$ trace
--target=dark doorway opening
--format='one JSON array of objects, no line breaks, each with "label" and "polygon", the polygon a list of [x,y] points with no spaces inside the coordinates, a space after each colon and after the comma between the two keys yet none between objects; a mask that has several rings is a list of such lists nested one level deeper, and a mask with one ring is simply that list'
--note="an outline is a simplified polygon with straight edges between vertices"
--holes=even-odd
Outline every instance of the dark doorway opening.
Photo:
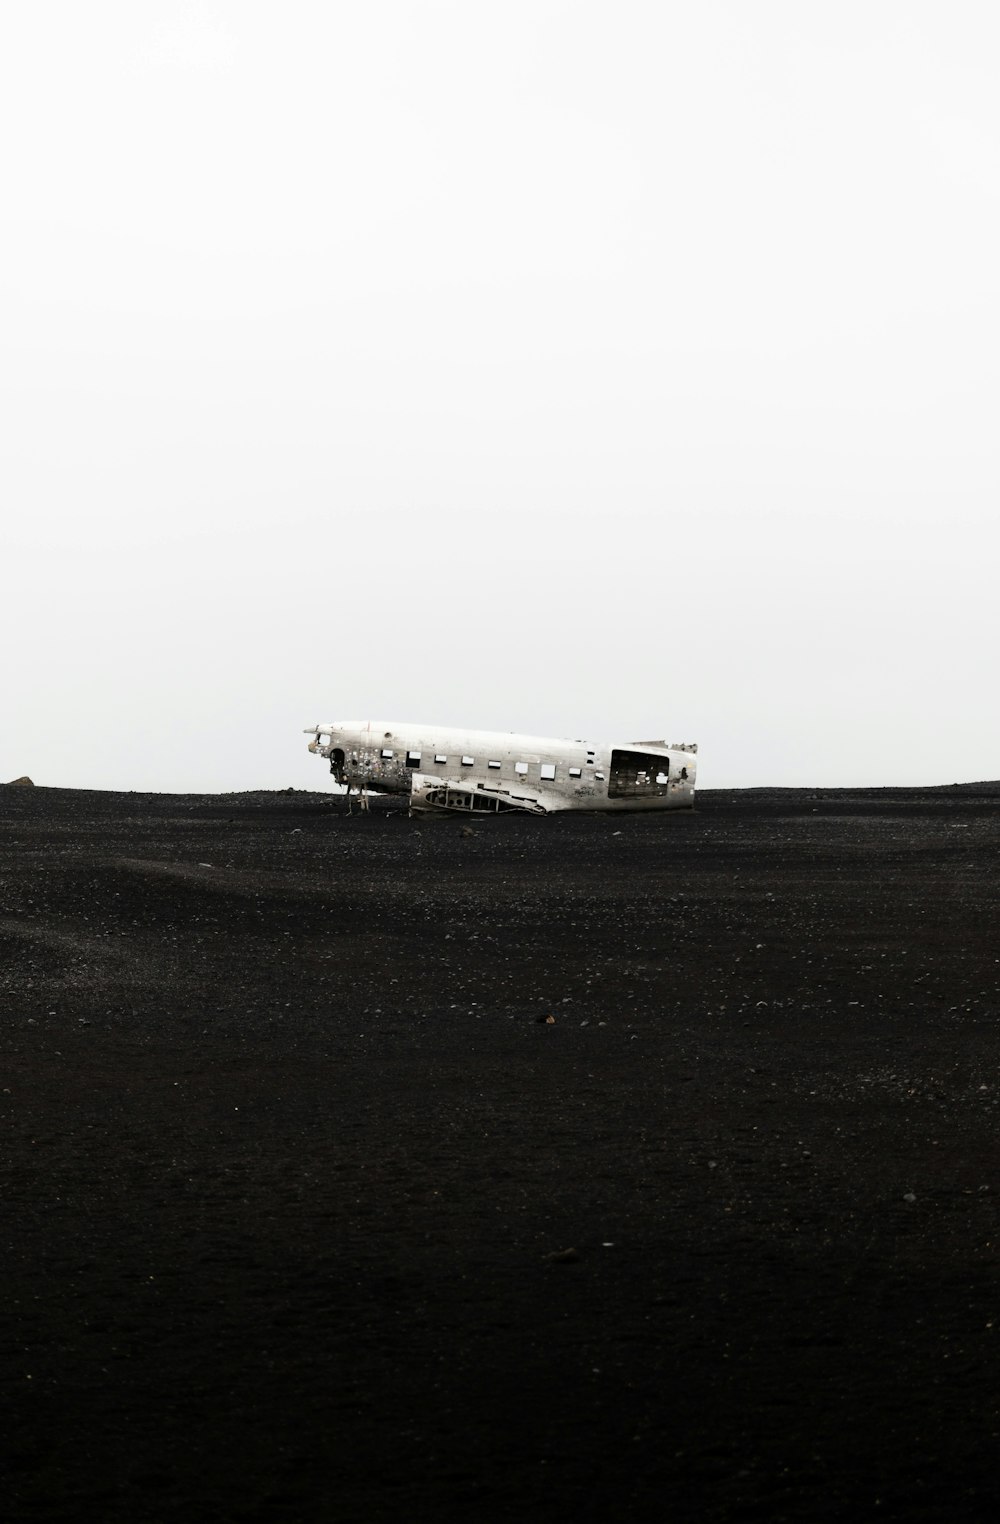
[{"label": "dark doorway opening", "polygon": [[647,798],[660,796],[667,792],[669,768],[668,759],[658,755],[636,751],[615,749],[612,753],[609,773],[608,798]]}]

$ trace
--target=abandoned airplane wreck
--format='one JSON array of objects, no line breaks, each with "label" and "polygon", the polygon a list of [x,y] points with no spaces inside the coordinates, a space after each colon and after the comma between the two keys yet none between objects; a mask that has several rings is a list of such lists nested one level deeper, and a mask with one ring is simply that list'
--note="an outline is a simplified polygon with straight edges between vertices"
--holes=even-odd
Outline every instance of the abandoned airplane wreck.
[{"label": "abandoned airplane wreck", "polygon": [[369,793],[408,795],[411,813],[467,812],[496,814],[513,811],[542,814],[571,810],[626,811],[692,808],[694,799],[697,745],[659,740],[595,744],[511,733],[465,730],[391,721],[343,721],[309,727],[309,751],[328,760],[334,779],[347,790],[348,806],[355,795],[364,809]]}]

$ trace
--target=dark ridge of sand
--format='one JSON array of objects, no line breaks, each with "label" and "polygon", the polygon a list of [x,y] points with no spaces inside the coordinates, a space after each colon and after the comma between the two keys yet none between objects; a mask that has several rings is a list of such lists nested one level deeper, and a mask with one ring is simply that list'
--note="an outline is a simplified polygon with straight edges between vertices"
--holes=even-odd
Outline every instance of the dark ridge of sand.
[{"label": "dark ridge of sand", "polygon": [[393,800],[347,818],[333,796],[303,791],[183,796],[30,788],[0,789],[0,966],[4,1209],[1,1391],[5,1516],[16,1521],[433,1521],[986,1519],[997,1513],[1000,1137],[1000,783],[920,789],[704,790],[691,814],[481,821],[412,822]]}]

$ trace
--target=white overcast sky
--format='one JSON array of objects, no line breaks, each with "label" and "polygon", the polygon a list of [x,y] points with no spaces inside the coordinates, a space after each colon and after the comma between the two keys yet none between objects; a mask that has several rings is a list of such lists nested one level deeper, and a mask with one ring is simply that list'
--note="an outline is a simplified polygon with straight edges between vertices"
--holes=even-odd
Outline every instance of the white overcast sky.
[{"label": "white overcast sky", "polygon": [[320,719],[377,717],[597,738],[698,740],[703,786],[944,782],[1000,777],[997,677],[1000,547],[1000,9],[995,0],[463,0],[239,1],[33,0],[4,8],[0,34],[0,274],[2,278],[0,488],[0,775],[65,786],[177,790],[329,786],[300,729]]}]

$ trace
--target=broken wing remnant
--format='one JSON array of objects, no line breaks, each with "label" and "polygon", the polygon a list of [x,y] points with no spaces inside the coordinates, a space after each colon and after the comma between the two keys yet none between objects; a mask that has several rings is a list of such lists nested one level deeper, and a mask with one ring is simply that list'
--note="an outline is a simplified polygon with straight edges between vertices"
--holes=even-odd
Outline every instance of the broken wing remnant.
[{"label": "broken wing remnant", "polygon": [[369,792],[408,795],[411,812],[505,813],[516,810],[537,815],[566,810],[609,811],[691,808],[694,800],[697,745],[646,741],[596,744],[503,732],[473,731],[390,721],[348,721],[314,725],[305,732],[313,737],[308,750],[327,759],[336,782],[365,799]]},{"label": "broken wing remnant", "polygon": [[536,796],[523,792],[516,793],[509,789],[462,782],[455,782],[414,774],[410,797],[410,811],[454,810],[481,813],[501,813],[517,810],[540,814],[546,813],[546,807]]}]

